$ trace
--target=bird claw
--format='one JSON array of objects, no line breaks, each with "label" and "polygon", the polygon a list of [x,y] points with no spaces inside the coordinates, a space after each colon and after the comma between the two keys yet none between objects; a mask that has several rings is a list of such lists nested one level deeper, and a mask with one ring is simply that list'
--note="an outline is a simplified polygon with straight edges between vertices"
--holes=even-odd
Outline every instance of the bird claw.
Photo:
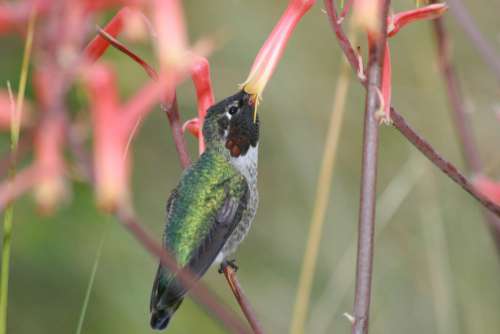
[{"label": "bird claw", "polygon": [[233,260],[224,260],[222,261],[218,270],[218,271],[220,274],[224,273],[225,268],[229,266],[231,268],[236,272],[239,268],[236,264],[236,259],[231,259]]}]

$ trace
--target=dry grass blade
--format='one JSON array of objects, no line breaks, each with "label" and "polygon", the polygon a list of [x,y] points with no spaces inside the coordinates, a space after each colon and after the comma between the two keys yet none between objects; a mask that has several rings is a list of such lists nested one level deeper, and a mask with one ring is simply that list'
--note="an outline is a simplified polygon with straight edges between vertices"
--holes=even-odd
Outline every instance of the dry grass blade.
[{"label": "dry grass blade", "polygon": [[[16,156],[18,147],[20,127],[24,98],[28,74],[28,70],[30,59],[34,33],[34,28],[36,17],[36,10],[33,8],[30,15],[22,63],[18,93],[16,103],[11,103],[12,108],[11,135],[11,155]],[[0,334],[6,334],[7,315],[10,263],[10,253],[13,222],[14,208],[12,203],[7,208],[4,215],[3,228],[4,229],[2,251],[2,260],[0,278]],[[16,173],[16,162],[13,158],[8,178],[13,179]],[[9,84],[9,91],[12,101],[13,99]]]},{"label": "dry grass blade", "polygon": [[304,327],[308,312],[310,296],[321,239],[321,235],[324,223],[326,211],[330,197],[330,188],[336,157],[342,122],[345,110],[345,103],[349,85],[350,77],[348,74],[349,68],[348,63],[342,62],[340,75],[337,81],[334,99],[330,121],[324,147],[323,157],[317,184],[315,202],[308,235],[308,239],[303,259],[302,266],[291,323],[290,333],[295,334],[299,334],[304,332]]},{"label": "dry grass blade", "polygon": [[89,302],[91,293],[94,283],[101,256],[104,243],[106,236],[106,229],[102,235],[96,254],[94,262],[85,295],[77,327],[76,334],[81,334],[85,317]]},{"label": "dry grass blade", "polygon": [[434,309],[437,333],[456,333],[457,315],[456,309],[454,308],[453,281],[448,252],[448,245],[440,210],[438,198],[435,187],[435,179],[432,172],[428,172],[429,177],[422,183],[421,196],[423,207],[419,211],[423,236],[425,253],[429,267],[430,283]]}]

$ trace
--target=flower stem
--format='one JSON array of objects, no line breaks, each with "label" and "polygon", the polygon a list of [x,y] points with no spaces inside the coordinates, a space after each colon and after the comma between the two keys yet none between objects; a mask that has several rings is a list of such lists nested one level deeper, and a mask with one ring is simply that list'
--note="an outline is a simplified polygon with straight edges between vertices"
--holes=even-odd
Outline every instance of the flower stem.
[{"label": "flower stem", "polygon": [[365,109],[362,168],[358,233],[358,246],[356,272],[356,279],[355,298],[353,310],[354,319],[352,329],[352,334],[368,334],[369,313],[371,294],[372,271],[373,261],[373,242],[375,222],[376,190],[378,154],[379,125],[375,114],[381,107],[379,92],[382,81],[382,72],[387,34],[386,24],[390,0],[379,1],[381,8],[379,20],[380,32],[370,45],[367,75],[367,89]]},{"label": "flower stem", "polygon": [[[30,57],[31,53],[34,32],[34,28],[36,17],[36,12],[33,7],[28,24],[28,31],[26,39],[23,57],[17,99],[17,103],[12,102],[13,115],[11,125],[11,154],[15,157],[17,154],[19,139],[21,114],[23,107],[24,95],[26,87]],[[0,334],[5,334],[7,330],[7,316],[10,263],[11,245],[14,210],[13,204],[10,204],[7,208],[4,215],[3,230],[2,260],[0,276]],[[8,178],[13,179],[16,173],[16,159],[13,159],[11,165]],[[11,93],[11,101],[13,99]]]}]

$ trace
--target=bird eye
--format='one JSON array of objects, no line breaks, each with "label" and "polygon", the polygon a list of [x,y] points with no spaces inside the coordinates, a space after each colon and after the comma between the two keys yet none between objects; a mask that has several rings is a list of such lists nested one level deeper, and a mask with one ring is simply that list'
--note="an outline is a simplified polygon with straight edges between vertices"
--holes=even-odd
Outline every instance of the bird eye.
[{"label": "bird eye", "polygon": [[231,106],[228,111],[230,115],[233,115],[237,113],[238,109],[238,107],[236,106]]}]

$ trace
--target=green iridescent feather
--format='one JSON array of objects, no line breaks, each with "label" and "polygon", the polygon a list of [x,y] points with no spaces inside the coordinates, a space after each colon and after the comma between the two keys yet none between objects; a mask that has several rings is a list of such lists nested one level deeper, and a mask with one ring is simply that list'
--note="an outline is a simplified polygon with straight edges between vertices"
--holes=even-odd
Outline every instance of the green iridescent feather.
[{"label": "green iridescent feather", "polygon": [[199,160],[196,167],[188,169],[181,179],[171,203],[171,210],[167,214],[167,224],[163,242],[175,256],[180,266],[184,266],[188,264],[194,251],[200,246],[214,226],[216,215],[227,196],[237,199],[242,198],[247,187],[244,177],[230,165],[228,161],[220,154],[208,150]]},{"label": "green iridescent feather", "polygon": [[[202,275],[213,261],[222,247],[225,241],[240,220],[247,201],[248,186],[243,176],[228,162],[226,157],[216,150],[207,150],[194,165],[184,173],[178,186],[172,193],[167,206],[167,223],[163,241],[165,246],[175,258],[180,267],[187,267],[197,275]],[[157,296],[161,295],[164,289],[170,289],[173,296],[183,294],[185,289],[175,280],[175,273],[170,272],[168,268],[160,267],[160,277]],[[227,200],[236,204],[237,209],[231,217],[231,221],[221,222],[216,220]]]}]

